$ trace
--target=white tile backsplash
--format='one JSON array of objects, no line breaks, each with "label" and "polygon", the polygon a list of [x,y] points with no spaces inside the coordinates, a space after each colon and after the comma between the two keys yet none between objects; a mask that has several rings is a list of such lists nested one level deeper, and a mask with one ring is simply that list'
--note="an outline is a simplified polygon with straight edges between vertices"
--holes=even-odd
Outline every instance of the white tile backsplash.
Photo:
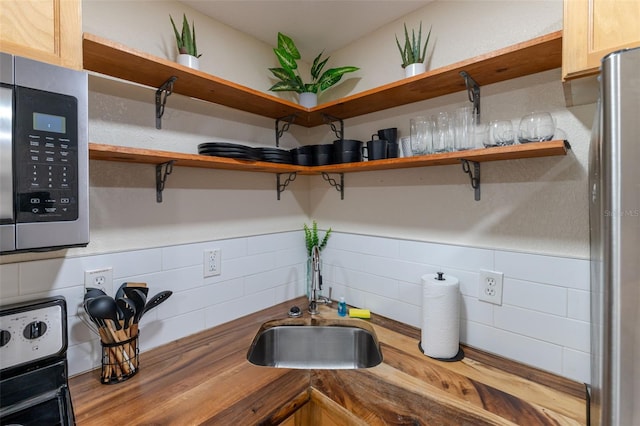
[{"label": "white tile backsplash", "polygon": [[558,285],[563,287],[583,290],[588,291],[590,283],[589,276],[589,262],[583,259],[565,258],[551,256],[500,251],[496,250],[495,257],[495,265],[496,269],[504,273],[505,277],[516,278],[535,282]]},{"label": "white tile backsplash", "polygon": [[562,316],[567,316],[567,289],[562,287],[537,283],[528,281],[505,278],[503,282],[503,304],[516,306],[531,310]]},{"label": "white tile backsplash", "polygon": [[572,289],[568,289],[568,317],[575,319],[590,322],[590,292]]},{"label": "white tile backsplash", "polygon": [[[345,295],[347,303],[381,314],[417,327],[421,327],[422,284],[421,276],[439,271],[459,279],[461,296],[461,342],[580,381],[589,381],[589,260],[486,249],[357,235],[336,233],[323,253],[325,272],[325,285],[334,286],[334,295]],[[499,306],[477,300],[479,272],[482,268],[504,273],[503,304]],[[570,365],[565,358],[570,356],[575,363]]]},{"label": "white tile backsplash", "polygon": [[[460,280],[461,342],[580,381],[589,381],[589,260],[520,253],[334,232],[322,254],[324,286],[323,294],[328,295],[331,286],[333,299],[344,296],[348,303],[417,327],[422,323],[422,276],[441,271]],[[54,295],[64,295],[68,303],[70,344],[68,354],[71,375],[99,366],[100,347],[98,338],[78,316],[84,290],[84,270],[112,266],[114,271],[113,291],[124,281],[147,281],[152,295],[162,290],[175,292],[168,301],[146,314],[140,324],[140,346],[144,351],[305,294],[306,256],[302,230],[91,256],[24,262],[0,265],[0,304]],[[502,307],[477,300],[479,269],[495,270],[504,273],[504,290]],[[203,279],[203,251],[212,248],[222,248],[222,275]]]}]

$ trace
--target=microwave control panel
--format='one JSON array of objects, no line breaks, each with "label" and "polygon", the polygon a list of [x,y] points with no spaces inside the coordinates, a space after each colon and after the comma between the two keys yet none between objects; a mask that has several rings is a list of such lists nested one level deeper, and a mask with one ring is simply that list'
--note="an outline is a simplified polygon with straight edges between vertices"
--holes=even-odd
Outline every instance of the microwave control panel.
[{"label": "microwave control panel", "polygon": [[16,87],[15,96],[15,128],[14,161],[16,197],[16,222],[35,222],[72,221],[78,219],[78,185],[77,174],[78,160],[77,99],[71,96],[22,87]]}]

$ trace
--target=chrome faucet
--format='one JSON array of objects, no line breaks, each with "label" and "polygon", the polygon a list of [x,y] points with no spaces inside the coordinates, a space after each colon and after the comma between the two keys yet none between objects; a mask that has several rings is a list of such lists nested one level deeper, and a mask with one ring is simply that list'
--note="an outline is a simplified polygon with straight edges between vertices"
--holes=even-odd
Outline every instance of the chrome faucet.
[{"label": "chrome faucet", "polygon": [[317,245],[312,248],[312,267],[311,288],[309,294],[309,312],[312,314],[318,314],[318,303],[322,304],[331,305],[331,299],[318,294],[322,289],[322,278],[320,268],[320,249]]}]

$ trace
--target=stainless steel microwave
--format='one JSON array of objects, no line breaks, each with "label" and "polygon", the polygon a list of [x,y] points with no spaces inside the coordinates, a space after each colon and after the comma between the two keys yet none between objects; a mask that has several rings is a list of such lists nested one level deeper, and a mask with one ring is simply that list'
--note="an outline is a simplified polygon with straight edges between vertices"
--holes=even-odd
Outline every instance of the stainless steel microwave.
[{"label": "stainless steel microwave", "polygon": [[87,245],[89,241],[88,177],[88,78],[86,72],[67,69],[0,52],[0,254],[28,251],[40,251]]}]

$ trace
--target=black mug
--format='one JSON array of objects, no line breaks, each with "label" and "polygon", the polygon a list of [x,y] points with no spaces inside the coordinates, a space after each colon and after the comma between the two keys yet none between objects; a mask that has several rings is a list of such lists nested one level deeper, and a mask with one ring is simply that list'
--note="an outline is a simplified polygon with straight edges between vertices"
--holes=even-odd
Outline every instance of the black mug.
[{"label": "black mug", "polygon": [[387,158],[397,158],[398,156],[397,128],[388,128],[384,129],[377,130],[378,137],[381,139],[385,139],[388,141],[387,154]]},{"label": "black mug", "polygon": [[367,142],[366,148],[366,153],[365,157],[370,161],[375,160],[386,159],[387,157],[388,141],[385,139],[374,139],[374,137],[378,135],[373,135],[371,140]]}]

